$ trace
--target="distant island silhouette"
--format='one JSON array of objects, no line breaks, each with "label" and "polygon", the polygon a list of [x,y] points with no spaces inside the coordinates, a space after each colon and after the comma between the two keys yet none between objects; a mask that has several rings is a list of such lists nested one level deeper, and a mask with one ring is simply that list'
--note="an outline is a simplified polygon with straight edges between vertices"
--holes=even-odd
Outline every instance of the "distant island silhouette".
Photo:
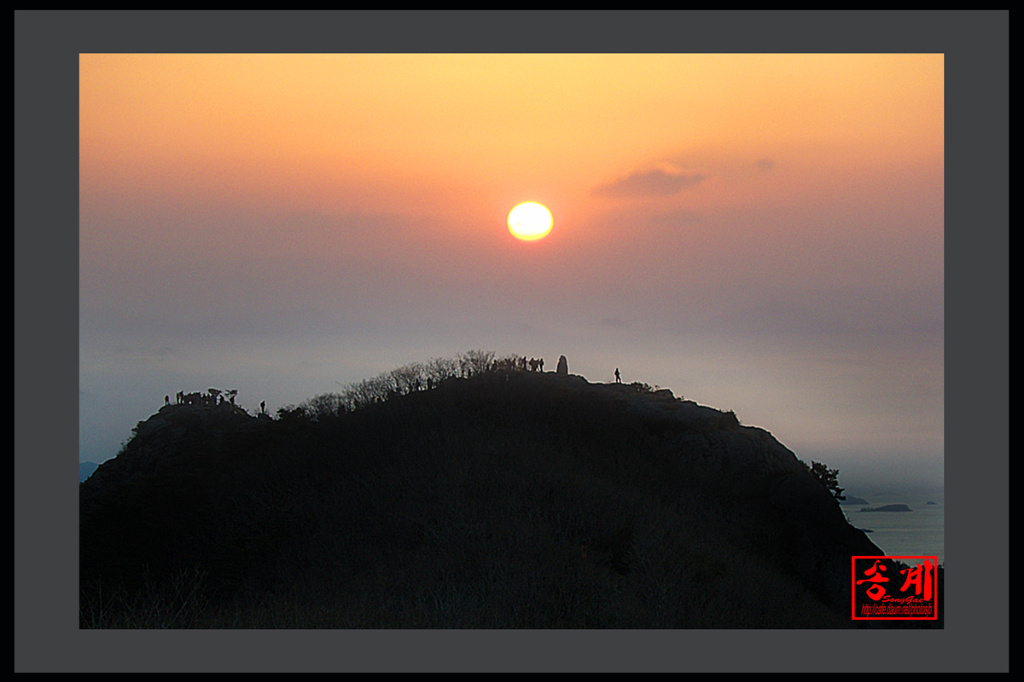
[{"label": "distant island silhouette", "polygon": [[[80,484],[80,627],[85,628],[834,628],[869,627],[850,623],[850,557],[885,554],[847,520],[837,501],[836,471],[816,466],[833,478],[825,481],[764,429],[742,425],[735,413],[708,407],[646,383],[593,383],[570,373],[562,355],[555,371],[544,371],[542,359],[474,351],[409,365],[267,414],[264,402],[254,415],[236,403],[234,391],[181,392],[136,426],[124,448]],[[890,627],[934,627],[903,623]]]},{"label": "distant island silhouette", "polygon": [[873,508],[862,508],[860,512],[911,512],[914,510],[905,504],[891,504]]}]

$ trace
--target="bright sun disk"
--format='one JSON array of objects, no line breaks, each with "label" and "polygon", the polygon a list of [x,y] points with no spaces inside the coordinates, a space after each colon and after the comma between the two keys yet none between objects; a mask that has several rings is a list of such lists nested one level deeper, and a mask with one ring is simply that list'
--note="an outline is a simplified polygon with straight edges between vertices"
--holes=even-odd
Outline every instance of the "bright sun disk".
[{"label": "bright sun disk", "polygon": [[518,205],[511,210],[508,216],[508,227],[512,235],[521,240],[530,241],[543,238],[550,232],[553,222],[551,214],[545,206],[535,202],[526,202]]}]

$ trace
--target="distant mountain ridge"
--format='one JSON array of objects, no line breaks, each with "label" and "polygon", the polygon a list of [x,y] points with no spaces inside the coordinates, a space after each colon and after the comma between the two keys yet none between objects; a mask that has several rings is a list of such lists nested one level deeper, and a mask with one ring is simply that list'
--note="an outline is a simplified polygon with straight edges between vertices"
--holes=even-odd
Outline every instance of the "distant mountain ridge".
[{"label": "distant mountain ridge", "polygon": [[[82,626],[241,627],[642,627],[849,627],[850,556],[884,554],[847,521],[837,501],[799,459],[763,429],[741,425],[736,416],[642,384],[593,384],[578,376],[489,364],[478,371],[389,393],[348,410],[339,396],[254,416],[232,405],[167,405],[139,425],[120,455],[104,463],[80,488]],[[102,601],[116,595],[120,610]]]},{"label": "distant mountain ridge", "polygon": [[80,483],[86,480],[98,468],[99,464],[95,462],[86,461],[79,463],[79,479]]}]

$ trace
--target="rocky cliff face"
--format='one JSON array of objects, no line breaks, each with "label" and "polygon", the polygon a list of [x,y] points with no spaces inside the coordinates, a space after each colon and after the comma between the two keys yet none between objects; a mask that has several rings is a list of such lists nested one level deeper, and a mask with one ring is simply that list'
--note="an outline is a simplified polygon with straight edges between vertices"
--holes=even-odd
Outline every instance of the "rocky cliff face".
[{"label": "rocky cliff face", "polygon": [[[691,606],[709,600],[780,600],[777,605],[749,607],[778,613],[788,584],[831,614],[843,614],[849,607],[850,556],[883,554],[865,535],[848,524],[836,500],[795,455],[763,429],[742,426],[736,416],[638,384],[591,384],[580,376],[526,372],[448,381],[431,390],[397,397],[329,420],[292,411],[287,418],[254,417],[231,406],[168,405],[139,425],[122,454],[102,465],[81,487],[82,584],[139,584],[139,576],[199,569],[223,596],[257,585],[272,592],[324,573],[338,590],[404,589],[414,601],[439,574],[494,597],[496,580],[504,600],[535,599],[536,582],[521,582],[526,574],[570,581],[551,593],[587,590],[589,614],[525,615],[521,603],[500,627],[556,626],[705,627],[727,609]],[[806,626],[797,614],[792,621],[752,620],[738,606],[721,626]],[[592,572],[595,560],[622,583],[612,591]],[[624,621],[622,599],[630,589],[637,620]],[[756,591],[759,583],[780,586],[770,598]],[[395,615],[384,627],[420,622]],[[672,593],[679,604],[652,595]]]}]

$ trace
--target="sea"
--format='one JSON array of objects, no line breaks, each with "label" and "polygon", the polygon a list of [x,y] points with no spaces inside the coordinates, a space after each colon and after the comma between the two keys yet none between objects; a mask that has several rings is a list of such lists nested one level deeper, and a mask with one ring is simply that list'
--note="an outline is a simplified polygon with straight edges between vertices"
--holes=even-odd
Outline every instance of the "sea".
[{"label": "sea", "polygon": [[[941,493],[931,496],[927,493],[902,493],[861,494],[856,496],[866,500],[868,504],[842,504],[841,507],[851,525],[868,532],[866,536],[888,556],[935,556],[939,565],[944,564],[944,506]],[[911,512],[861,512],[864,507],[874,508],[892,504],[904,504],[911,508]]]}]

